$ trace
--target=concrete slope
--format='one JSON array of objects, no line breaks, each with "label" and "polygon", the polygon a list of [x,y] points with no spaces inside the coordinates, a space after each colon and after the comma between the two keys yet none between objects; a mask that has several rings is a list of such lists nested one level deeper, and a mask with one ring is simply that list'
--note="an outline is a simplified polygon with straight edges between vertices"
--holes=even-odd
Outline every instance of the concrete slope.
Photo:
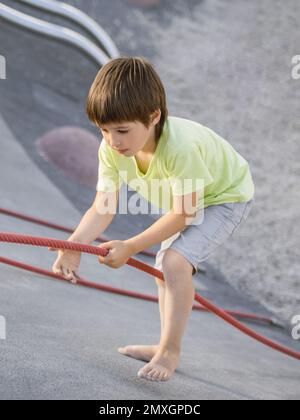
[{"label": "concrete slope", "polygon": [[[158,305],[154,303],[102,292],[61,282],[1,264],[0,269],[0,314],[6,317],[7,329],[7,340],[0,340],[0,399],[206,399],[299,399],[299,362],[265,347],[242,334],[210,314],[193,311],[184,339],[180,366],[171,380],[165,383],[153,383],[137,377],[137,372],[144,362],[120,355],[116,350],[120,345],[157,342],[159,338],[159,320]],[[2,117],[0,121],[1,161],[0,178],[1,206],[13,209],[68,225],[76,225],[82,216],[61,193],[33,163],[15,139]],[[99,264],[95,256],[83,256],[80,275],[95,281],[146,293],[157,294],[156,286],[153,277],[127,266],[114,270]],[[37,265],[44,268],[50,268],[55,255],[46,249],[1,243],[1,255]],[[212,296],[214,289],[227,292],[216,298],[225,305],[240,307],[242,302],[232,289],[224,283],[220,276],[217,280],[212,278],[216,273],[208,266],[207,277],[201,275],[195,279],[195,286],[207,296]],[[63,238],[67,235],[2,215],[0,215],[0,230]],[[256,330],[296,348],[296,344],[281,330],[255,325]],[[247,301],[247,309],[258,310],[257,306]],[[145,261],[152,263],[151,259],[144,257]]]}]

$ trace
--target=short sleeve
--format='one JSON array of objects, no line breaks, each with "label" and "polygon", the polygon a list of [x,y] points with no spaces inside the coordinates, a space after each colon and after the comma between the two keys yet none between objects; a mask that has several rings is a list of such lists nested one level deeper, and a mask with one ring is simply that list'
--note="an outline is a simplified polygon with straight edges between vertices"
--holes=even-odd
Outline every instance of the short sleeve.
[{"label": "short sleeve", "polygon": [[119,190],[123,182],[119,175],[119,172],[104,141],[103,139],[99,147],[98,156],[99,160],[98,175],[98,180],[96,188],[97,191],[109,192],[113,192]]},{"label": "short sleeve", "polygon": [[195,143],[190,144],[190,145],[182,147],[176,151],[172,157],[171,156],[168,163],[169,173],[169,179],[173,195],[184,195],[189,194],[195,191],[204,191],[206,186],[212,183],[214,179],[209,169],[202,156],[201,150],[199,148]]}]

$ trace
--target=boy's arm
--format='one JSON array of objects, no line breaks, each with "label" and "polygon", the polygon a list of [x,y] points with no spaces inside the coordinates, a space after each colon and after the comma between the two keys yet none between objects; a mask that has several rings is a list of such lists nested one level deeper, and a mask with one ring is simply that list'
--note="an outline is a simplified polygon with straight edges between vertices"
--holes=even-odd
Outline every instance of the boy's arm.
[{"label": "boy's arm", "polygon": [[131,238],[125,241],[130,247],[132,251],[132,255],[138,253],[145,249],[150,247],[168,238],[176,233],[185,229],[188,224],[190,224],[192,218],[194,218],[196,214],[195,210],[197,201],[199,198],[199,190],[190,194],[183,196],[174,196],[173,207],[168,213],[163,216],[142,233]]},{"label": "boy's arm", "polygon": [[109,225],[112,221],[116,213],[118,200],[119,196],[119,190],[115,192],[106,192],[98,191],[96,195],[95,199],[92,205],[86,212],[82,218],[79,224],[73,233],[67,240],[87,244],[91,244]]}]

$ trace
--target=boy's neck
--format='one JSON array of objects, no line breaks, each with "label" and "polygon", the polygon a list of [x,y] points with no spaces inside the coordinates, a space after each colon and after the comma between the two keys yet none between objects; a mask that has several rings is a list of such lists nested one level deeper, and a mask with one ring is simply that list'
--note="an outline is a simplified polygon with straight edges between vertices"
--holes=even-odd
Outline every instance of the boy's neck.
[{"label": "boy's neck", "polygon": [[152,130],[148,140],[145,144],[143,148],[135,155],[138,157],[148,155],[146,156],[152,155],[154,154],[157,146],[157,142],[155,140],[155,127],[153,127],[153,130]]}]

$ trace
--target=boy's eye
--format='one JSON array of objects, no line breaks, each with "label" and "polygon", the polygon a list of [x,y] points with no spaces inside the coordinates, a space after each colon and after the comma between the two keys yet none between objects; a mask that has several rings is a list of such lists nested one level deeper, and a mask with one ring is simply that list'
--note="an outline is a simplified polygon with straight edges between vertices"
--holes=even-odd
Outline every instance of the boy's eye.
[{"label": "boy's eye", "polygon": [[[121,131],[123,130],[118,130],[119,133],[128,133],[128,130],[125,130]],[[104,129],[100,129],[101,131],[105,132],[108,130]]]}]

